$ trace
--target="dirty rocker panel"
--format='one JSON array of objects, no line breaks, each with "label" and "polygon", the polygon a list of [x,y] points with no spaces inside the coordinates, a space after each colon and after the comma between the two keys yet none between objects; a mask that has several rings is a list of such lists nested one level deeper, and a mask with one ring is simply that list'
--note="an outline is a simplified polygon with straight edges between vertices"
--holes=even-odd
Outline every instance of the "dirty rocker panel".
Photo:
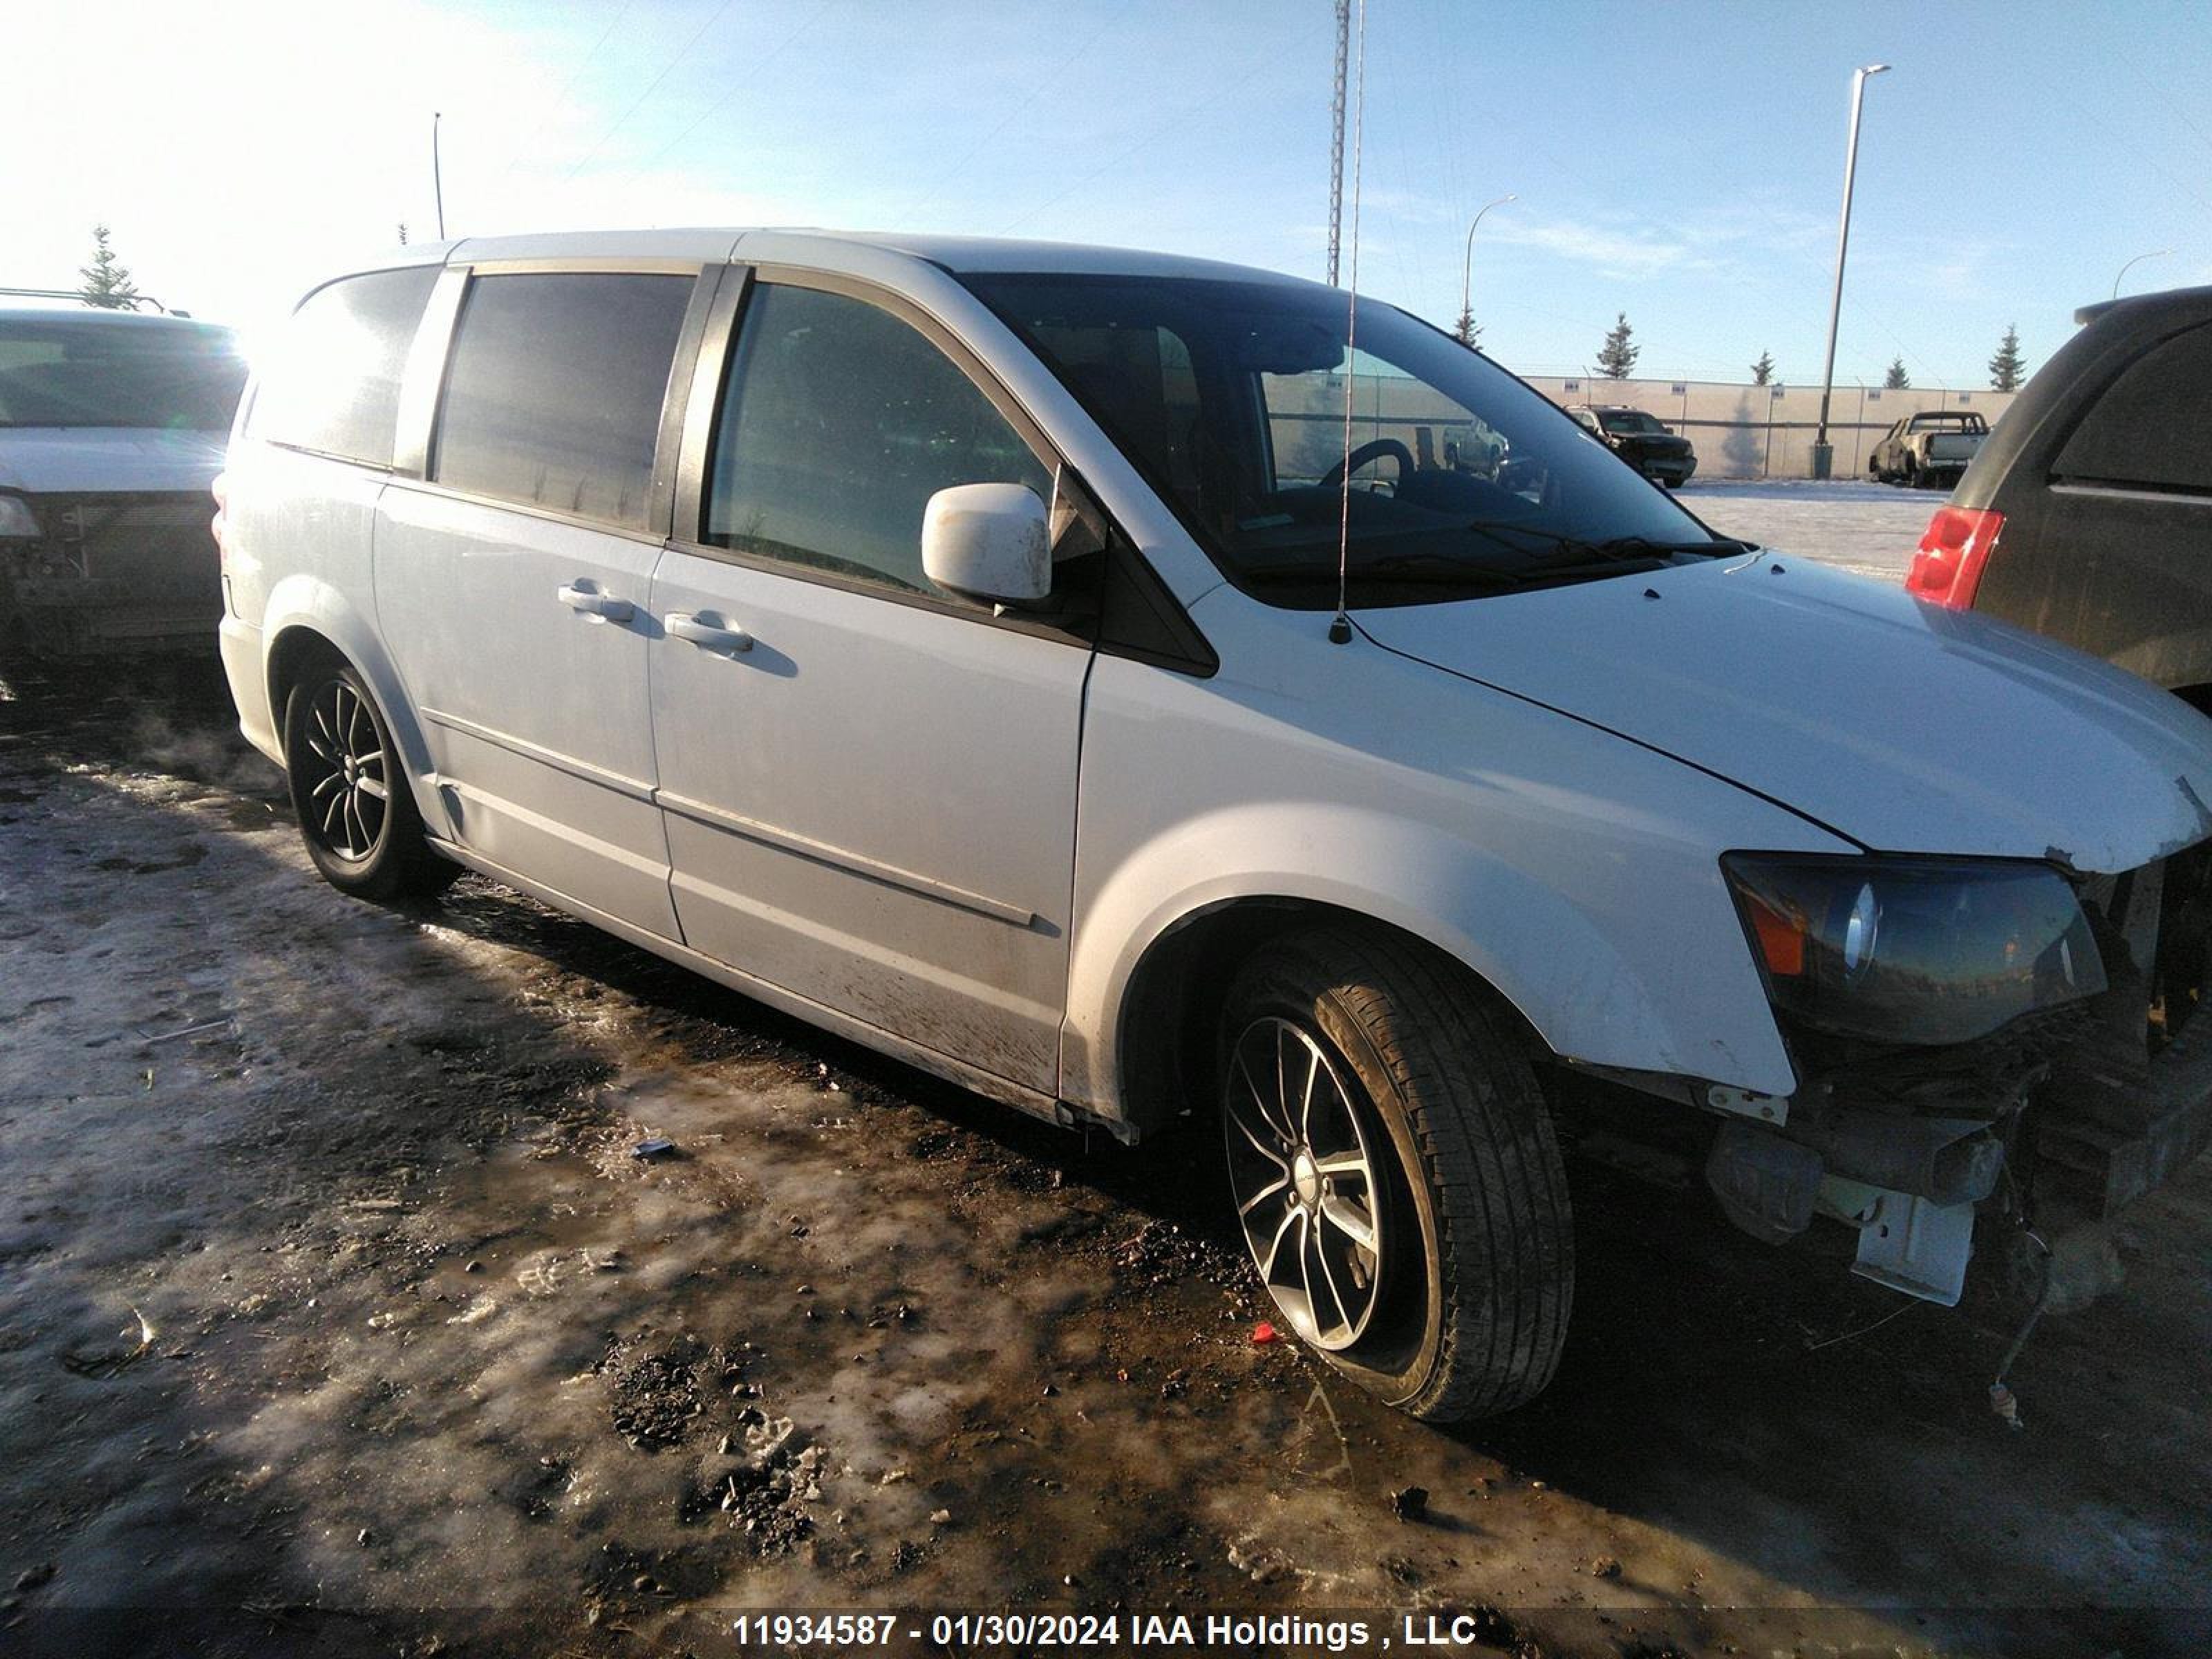
[{"label": "dirty rocker panel", "polygon": [[505,867],[466,848],[434,838],[431,843],[442,855],[625,940],[797,1018],[903,1061],[992,1100],[1064,1127],[1096,1127],[1131,1146],[1139,1138],[1136,1127],[1126,1121],[1087,1111],[822,1004],[609,915]]}]

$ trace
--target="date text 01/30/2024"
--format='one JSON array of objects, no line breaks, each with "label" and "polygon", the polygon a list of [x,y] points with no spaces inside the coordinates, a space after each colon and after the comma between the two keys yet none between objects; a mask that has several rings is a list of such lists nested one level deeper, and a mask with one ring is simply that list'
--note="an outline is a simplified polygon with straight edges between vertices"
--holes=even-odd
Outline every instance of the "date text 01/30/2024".
[{"label": "date text 01/30/2024", "polygon": [[1295,1614],[1252,1615],[1122,1613],[1101,1614],[1000,1613],[902,1615],[886,1613],[754,1613],[734,1620],[731,1632],[741,1646],[760,1644],[785,1649],[819,1644],[848,1647],[889,1647],[926,1641],[935,1648],[1020,1649],[1054,1646],[1073,1649],[1137,1646],[1164,1650],[1267,1647],[1340,1653],[1466,1647],[1482,1643],[1487,1632],[1481,1617],[1466,1613],[1327,1617]]}]

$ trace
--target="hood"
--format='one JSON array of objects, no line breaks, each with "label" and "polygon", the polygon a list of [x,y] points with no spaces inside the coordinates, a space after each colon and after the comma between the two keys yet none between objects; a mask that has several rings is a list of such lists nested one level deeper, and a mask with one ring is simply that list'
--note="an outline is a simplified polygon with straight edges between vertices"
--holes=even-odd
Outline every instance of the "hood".
[{"label": "hood", "polygon": [[0,428],[0,489],[40,495],[205,490],[223,465],[228,432],[125,428],[79,427],[76,428]]},{"label": "hood", "polygon": [[1769,798],[1873,850],[2053,859],[2089,872],[2127,870],[2212,834],[2212,722],[2151,684],[2074,650],[1985,617],[1923,605],[1896,586],[1769,553],[1516,595],[1358,612],[1360,629],[1382,647],[1603,727]]}]

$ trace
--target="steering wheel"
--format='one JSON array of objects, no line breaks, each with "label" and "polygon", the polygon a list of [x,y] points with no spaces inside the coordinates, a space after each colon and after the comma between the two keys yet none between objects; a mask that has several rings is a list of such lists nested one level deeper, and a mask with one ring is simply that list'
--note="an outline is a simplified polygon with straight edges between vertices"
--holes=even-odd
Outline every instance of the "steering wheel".
[{"label": "steering wheel", "polygon": [[1351,452],[1346,462],[1341,462],[1329,470],[1322,481],[1322,486],[1339,486],[1345,479],[1348,470],[1355,472],[1370,462],[1389,454],[1396,459],[1401,481],[1411,476],[1416,469],[1414,457],[1406,444],[1394,438],[1377,438],[1358,446]]}]

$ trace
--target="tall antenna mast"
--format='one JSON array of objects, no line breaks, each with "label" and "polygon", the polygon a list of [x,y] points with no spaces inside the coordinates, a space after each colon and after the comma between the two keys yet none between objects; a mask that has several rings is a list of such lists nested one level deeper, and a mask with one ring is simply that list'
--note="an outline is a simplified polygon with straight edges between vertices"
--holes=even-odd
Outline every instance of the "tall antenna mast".
[{"label": "tall antenna mast", "polygon": [[441,240],[447,239],[442,203],[442,175],[439,139],[439,125],[441,120],[441,113],[434,112],[433,139],[434,185],[435,194],[438,234]]},{"label": "tall antenna mast", "polygon": [[1331,175],[1328,219],[1328,282],[1330,286],[1338,286],[1339,275],[1348,64],[1351,27],[1351,0],[1335,0],[1336,34],[1332,110]]},{"label": "tall antenna mast", "polygon": [[[1340,487],[1338,604],[1326,635],[1333,644],[1350,643],[1354,634],[1348,615],[1348,557],[1354,404],[1357,380],[1357,327],[1362,165],[1364,154],[1364,30],[1366,0],[1358,0],[1357,94],[1353,122],[1354,140],[1351,252],[1345,368],[1345,405]],[[1349,0],[1340,0],[1340,12]]]}]

